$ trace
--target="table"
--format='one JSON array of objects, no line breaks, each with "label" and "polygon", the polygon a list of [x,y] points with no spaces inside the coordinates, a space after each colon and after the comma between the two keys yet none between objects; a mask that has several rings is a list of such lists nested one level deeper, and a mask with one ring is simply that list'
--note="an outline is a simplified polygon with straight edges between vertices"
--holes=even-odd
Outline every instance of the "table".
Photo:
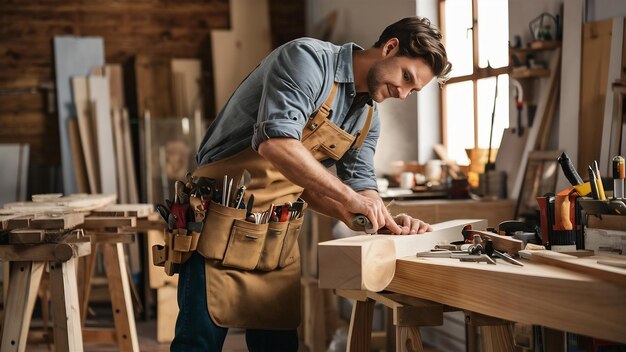
[{"label": "table", "polygon": [[[525,267],[519,267],[498,261],[498,265],[490,265],[483,263],[462,263],[455,259],[445,258],[419,258],[408,257],[396,260],[396,272],[392,281],[386,289],[390,292],[421,299],[507,321],[545,326],[554,329],[591,336],[626,344],[626,287],[612,284],[590,276],[559,268],[522,260]],[[352,330],[349,339],[361,337],[361,341],[354,341],[355,351],[363,347],[362,336],[367,335],[363,322],[353,321],[356,330]],[[355,312],[361,316],[367,316],[367,308],[362,302]]]}]

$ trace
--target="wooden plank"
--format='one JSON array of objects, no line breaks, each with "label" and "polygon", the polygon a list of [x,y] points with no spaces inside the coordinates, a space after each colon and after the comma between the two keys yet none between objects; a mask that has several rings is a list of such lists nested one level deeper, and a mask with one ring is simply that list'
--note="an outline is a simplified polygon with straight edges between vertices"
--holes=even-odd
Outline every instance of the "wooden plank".
[{"label": "wooden plank", "polygon": [[116,340],[116,334],[114,329],[110,328],[88,327],[83,327],[82,332],[85,343],[101,344],[105,345],[110,344]]},{"label": "wooden plank", "polygon": [[43,242],[45,240],[46,234],[44,230],[23,229],[21,230],[14,230],[9,233],[8,238],[8,242],[11,244],[34,244]]},{"label": "wooden plank", "polygon": [[604,113],[602,127],[602,133],[601,146],[599,158],[599,169],[602,175],[608,176],[612,176],[612,161],[613,157],[620,154],[620,143],[623,112],[621,111],[614,113],[614,97],[615,93],[611,87],[613,83],[621,78],[622,72],[622,59],[624,32],[624,17],[614,17],[613,20],[611,34],[611,43],[607,81],[606,93],[604,107]]},{"label": "wooden plank", "polygon": [[115,194],[117,191],[116,168],[115,163],[115,151],[113,145],[113,139],[108,82],[105,77],[89,76],[87,80],[89,91],[89,97],[94,115],[95,121],[98,162],[99,166],[101,192],[108,194]]},{"label": "wooden plank", "polygon": [[484,242],[486,238],[490,238],[493,242],[494,249],[514,255],[517,255],[519,251],[523,249],[523,243],[522,241],[508,236],[504,236],[487,231],[476,231],[475,229],[474,233],[479,234]]},{"label": "wooden plank", "polygon": [[580,102],[580,121],[578,139],[578,147],[579,153],[576,167],[580,175],[587,175],[587,166],[600,157],[602,142],[602,132],[603,124],[599,122],[598,117],[604,116],[605,102],[608,86],[609,62],[611,46],[612,19],[601,21],[583,23],[582,53],[581,66],[582,71],[580,85],[581,89]]},{"label": "wooden plank", "polygon": [[[563,56],[568,59],[562,61],[561,87],[559,103],[559,110],[558,149],[567,151],[572,161],[578,161],[578,142],[580,113],[580,108],[579,104],[573,102],[579,101],[581,97],[581,67],[582,29],[584,5],[585,0],[571,0],[563,3],[563,40],[562,42]],[[556,190],[561,190],[571,185],[561,171],[558,177]]]},{"label": "wooden plank", "polygon": [[171,59],[171,71],[173,76],[174,104],[177,116],[192,119],[196,110],[202,111],[202,82],[201,61],[197,59]]},{"label": "wooden plank", "polygon": [[[2,160],[3,166],[0,170],[0,205],[21,200],[25,200],[26,184],[26,180],[28,169],[28,159],[29,147],[18,144],[0,144],[0,155],[2,155]],[[25,155],[26,160],[23,159]]]},{"label": "wooden plank", "polygon": [[525,250],[520,253],[526,258],[536,262],[543,263],[574,271],[580,273],[590,275],[598,279],[607,281],[626,288],[626,269],[617,267],[600,264],[597,262],[605,260],[617,260],[621,259],[622,263],[626,263],[626,258],[596,256],[588,257],[578,257],[557,252],[542,250]]},{"label": "wooden plank", "polygon": [[14,230],[12,229],[28,228],[30,227],[30,223],[33,218],[33,216],[29,215],[24,216],[19,214],[11,216],[6,216],[6,220],[4,220],[7,224],[3,225],[3,229]]},{"label": "wooden plank", "polygon": [[68,260],[73,257],[78,257],[90,254],[90,246],[89,242],[81,242],[79,243],[73,243],[69,244],[65,243],[57,243],[43,244],[35,246],[29,245],[0,245],[0,260],[14,261],[18,262],[31,261],[61,261]]},{"label": "wooden plank", "polygon": [[89,193],[89,184],[84,156],[80,138],[79,126],[77,118],[70,118],[67,120],[68,126],[68,132],[70,139],[71,150],[74,163],[74,171],[76,178],[78,193]]},{"label": "wooden plank", "polygon": [[127,109],[123,109],[121,125],[122,130],[124,154],[124,159],[127,179],[126,180],[128,195],[128,199],[129,203],[138,203],[138,195],[136,174],[133,150],[130,134],[131,127],[130,124]]},{"label": "wooden plank", "polygon": [[78,298],[78,294],[75,265],[73,260],[69,260],[61,263],[57,262],[50,263],[50,289],[52,301],[53,315],[53,326],[55,349],[59,351],[83,351],[83,346],[80,316],[80,308]]},{"label": "wooden plank", "polygon": [[112,132],[114,144],[114,156],[116,168],[117,193],[119,197],[119,201],[125,203],[129,202],[127,190],[126,164],[124,159],[125,155],[123,135],[122,118],[120,109],[111,109]]},{"label": "wooden plank", "polygon": [[71,229],[83,223],[85,218],[83,213],[68,213],[57,216],[37,215],[30,221],[30,227],[34,229]]},{"label": "wooden plank", "polygon": [[232,24],[230,30],[215,30],[211,32],[212,61],[214,69],[215,104],[216,112],[221,110],[238,85],[271,50],[271,43],[269,21],[268,1],[231,0],[231,12]]},{"label": "wooden plank", "polygon": [[61,143],[62,168],[63,180],[63,190],[67,193],[76,193],[76,183],[73,171],[73,161],[70,149],[68,132],[67,127],[67,119],[72,116],[76,116],[75,107],[72,101],[70,82],[72,76],[88,74],[92,66],[99,66],[104,64],[104,48],[103,39],[99,37],[82,37],[58,36],[53,39],[54,47],[54,57],[56,80],[56,92],[59,122],[59,139]]},{"label": "wooden plank", "polygon": [[[45,263],[41,261],[32,262],[13,263],[11,269],[8,297],[4,309],[4,318],[1,344],[0,349],[3,351],[13,351],[24,352],[26,349],[28,332],[35,302]],[[4,262],[3,265],[8,265],[8,262]]]},{"label": "wooden plank", "polygon": [[172,341],[174,337],[175,327],[175,323],[179,312],[178,305],[172,303],[177,301],[177,287],[173,285],[166,285],[157,289],[157,342],[162,343],[168,343]]},{"label": "wooden plank", "polygon": [[154,212],[154,204],[112,204],[93,210],[92,214],[102,217],[109,216],[119,216],[141,218],[147,218],[150,214]]},{"label": "wooden plank", "polygon": [[[524,267],[509,265],[490,265],[483,263],[465,263],[449,258],[407,258],[398,259],[395,276],[386,290],[429,300],[491,316],[521,323],[540,325],[562,330],[624,343],[626,339],[626,302],[623,298],[626,294],[625,288],[589,276],[542,264],[524,261]],[[516,287],[515,291],[509,288]]]},{"label": "wooden plank", "polygon": [[379,291],[385,288],[393,278],[396,264],[396,259],[414,255],[418,252],[431,250],[437,244],[445,244],[463,239],[461,232],[464,226],[470,224],[475,228],[486,228],[486,220],[456,220],[432,225],[434,231],[418,235],[400,236],[378,235],[362,235],[318,243],[319,265],[319,288],[325,288]]},{"label": "wooden plank", "polygon": [[138,341],[130,290],[129,281],[123,247],[122,243],[114,244],[102,244],[103,255],[111,300],[115,325],[116,339],[120,351],[139,351]]},{"label": "wooden plank", "polygon": [[90,216],[85,218],[84,217],[84,222],[81,228],[89,230],[102,230],[108,228],[134,227],[136,223],[136,218],[132,217],[116,217],[102,216],[104,217],[96,216]]},{"label": "wooden plank", "polygon": [[89,98],[89,89],[86,77],[78,76],[72,77],[72,84],[74,103],[76,107],[76,113],[80,134],[81,143],[89,186],[90,193],[99,193],[101,189],[100,186],[100,178],[98,158],[96,150],[97,150],[95,129],[95,118]]},{"label": "wooden plank", "polygon": [[89,232],[86,234],[92,238],[92,242],[100,244],[101,243],[122,243],[126,244],[135,243],[136,233],[119,233],[93,232]]},{"label": "wooden plank", "polygon": [[[4,208],[0,209],[0,214],[21,214],[25,215],[44,214],[60,214],[76,212],[85,212],[115,203],[116,198],[116,194],[93,194],[89,195],[81,194],[54,198],[46,198],[45,200],[34,202],[17,202],[4,204]],[[32,198],[35,199],[35,194]]]},{"label": "wooden plank", "polygon": [[147,111],[154,118],[166,118],[174,116],[174,111],[172,99],[171,79],[171,63],[168,57],[161,56],[137,55],[135,59],[136,85],[138,115],[140,119],[144,118]]}]

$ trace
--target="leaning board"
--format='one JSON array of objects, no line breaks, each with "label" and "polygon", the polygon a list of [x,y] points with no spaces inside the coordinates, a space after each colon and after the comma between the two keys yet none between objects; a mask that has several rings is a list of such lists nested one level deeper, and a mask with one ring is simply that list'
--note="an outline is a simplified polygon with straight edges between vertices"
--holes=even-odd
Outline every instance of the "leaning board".
[{"label": "leaning board", "polygon": [[447,244],[454,241],[464,240],[461,231],[465,225],[471,225],[475,229],[483,229],[487,227],[487,220],[464,219],[449,221],[432,225],[434,231],[418,235],[397,236],[393,235],[362,235],[318,243],[319,271],[319,288],[379,291],[384,290],[394,277],[396,265],[396,259],[409,256],[413,256],[418,252],[431,250],[436,244]]}]

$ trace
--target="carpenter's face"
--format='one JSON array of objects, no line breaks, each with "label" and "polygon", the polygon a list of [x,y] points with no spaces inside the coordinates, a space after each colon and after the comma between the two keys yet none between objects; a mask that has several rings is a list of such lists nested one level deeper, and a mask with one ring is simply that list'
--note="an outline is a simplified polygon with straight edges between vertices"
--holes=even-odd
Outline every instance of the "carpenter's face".
[{"label": "carpenter's face", "polygon": [[372,66],[367,75],[368,92],[374,101],[381,102],[388,98],[397,98],[403,100],[409,95],[420,90],[434,78],[434,73],[424,59],[404,56],[396,56],[397,46],[388,51],[387,55]]}]

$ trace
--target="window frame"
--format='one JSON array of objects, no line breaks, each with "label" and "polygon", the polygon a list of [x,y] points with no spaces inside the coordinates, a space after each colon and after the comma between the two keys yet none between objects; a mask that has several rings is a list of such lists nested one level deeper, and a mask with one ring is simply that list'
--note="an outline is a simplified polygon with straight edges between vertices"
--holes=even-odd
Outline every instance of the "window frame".
[{"label": "window frame", "polygon": [[[440,94],[441,128],[441,139],[444,146],[448,148],[447,127],[447,111],[446,107],[447,89],[447,85],[462,82],[472,81],[473,91],[473,100],[474,104],[473,111],[474,135],[474,148],[478,148],[478,80],[486,78],[495,77],[502,74],[510,74],[509,65],[497,68],[493,68],[489,66],[483,68],[479,67],[479,44],[478,39],[479,31],[477,10],[479,0],[471,0],[472,4],[472,27],[467,29],[472,31],[472,55],[473,59],[472,68],[472,74],[450,78],[442,88],[442,94]],[[439,0],[439,16],[440,30],[443,36],[445,46],[445,6],[446,0]]]}]

